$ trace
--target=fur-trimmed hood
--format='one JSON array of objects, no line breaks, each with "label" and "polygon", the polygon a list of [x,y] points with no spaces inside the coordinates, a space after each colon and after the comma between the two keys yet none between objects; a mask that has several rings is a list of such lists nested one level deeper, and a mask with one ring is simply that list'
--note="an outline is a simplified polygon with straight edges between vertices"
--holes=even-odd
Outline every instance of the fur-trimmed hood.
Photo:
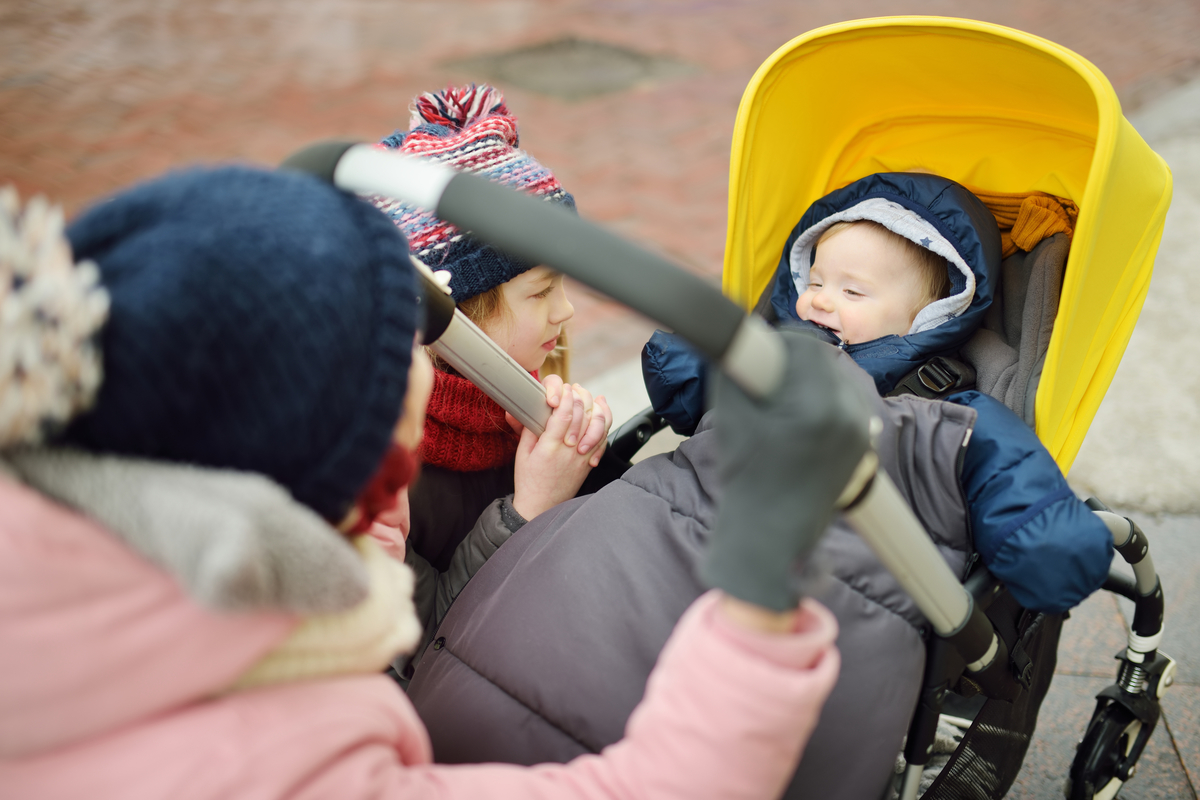
[{"label": "fur-trimmed hood", "polygon": [[981,324],[984,312],[991,303],[1001,263],[1000,235],[994,216],[978,198],[958,183],[935,175],[916,173],[878,173],[861,179],[818,200],[809,207],[785,242],[776,275],[758,306],[780,321],[814,329],[833,344],[841,344],[829,331],[799,319],[795,309],[800,292],[807,286],[817,240],[827,228],[839,221],[871,220],[948,259],[951,296],[929,304],[918,314],[909,332],[902,336],[890,335],[868,342],[843,346],[874,379],[881,394],[890,391],[903,376],[934,355],[955,352]]}]

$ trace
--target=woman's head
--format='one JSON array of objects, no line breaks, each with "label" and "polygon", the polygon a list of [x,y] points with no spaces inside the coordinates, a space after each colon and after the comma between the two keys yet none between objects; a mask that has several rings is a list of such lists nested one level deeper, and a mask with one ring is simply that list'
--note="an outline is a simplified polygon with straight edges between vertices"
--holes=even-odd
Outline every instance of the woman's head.
[{"label": "woman's head", "polygon": [[284,485],[296,499],[332,521],[341,520],[388,453],[406,395],[418,318],[417,289],[405,242],[392,224],[371,205],[309,177],[241,168],[181,172],[128,190],[89,210],[67,232],[76,260],[94,260],[112,309],[98,336],[105,374],[92,408],[67,427],[65,440],[84,449],[262,473]]}]

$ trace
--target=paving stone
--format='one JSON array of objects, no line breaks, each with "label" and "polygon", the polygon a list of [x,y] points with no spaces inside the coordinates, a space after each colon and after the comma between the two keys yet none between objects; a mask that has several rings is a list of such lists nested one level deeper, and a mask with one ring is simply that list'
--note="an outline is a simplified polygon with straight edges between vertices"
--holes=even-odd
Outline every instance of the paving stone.
[{"label": "paving stone", "polygon": [[1094,594],[1079,606],[1071,611],[1069,619],[1064,622],[1057,657],[1056,674],[1104,678],[1111,682],[1115,679],[1118,663],[1114,656],[1127,646],[1127,623],[1118,606],[1116,598],[1113,594],[1101,591]]},{"label": "paving stone", "polygon": [[[1082,737],[1094,708],[1094,695],[1113,681],[1097,678],[1056,675],[1039,714],[1038,724],[1018,778],[1007,796],[1011,800],[1059,800],[1068,775],[1076,744]],[[1179,800],[1196,797],[1168,731],[1160,727],[1154,732],[1140,761],[1137,775],[1121,789],[1119,796],[1125,800]]]},{"label": "paving stone", "polygon": [[[522,145],[554,170],[578,201],[582,214],[648,246],[712,281],[719,281],[725,240],[728,156],[736,111],[745,86],[764,59],[789,39],[815,27],[856,18],[921,11],[987,20],[1025,30],[1070,47],[1095,63],[1112,81],[1128,114],[1200,76],[1200,4],[1192,0],[1061,0],[1055,3],[996,3],[991,0],[807,0],[507,0],[435,0],[383,3],[373,0],[259,0],[165,5],[147,0],[7,0],[0,4],[0,182],[13,179],[23,194],[44,191],[72,212],[131,182],[183,165],[233,160],[272,165],[311,141],[337,136],[376,140],[407,125],[410,98],[464,77],[456,64],[501,52],[526,51],[572,38],[696,68],[688,74],[653,75],[627,90],[579,95],[569,102],[515,84],[501,86],[521,121]],[[1122,797],[1191,797],[1168,732],[1195,778],[1199,762],[1200,609],[1196,608],[1196,517],[1141,521],[1150,536],[1168,601],[1166,650],[1181,661],[1181,682],[1165,699],[1167,726],[1155,735],[1145,768]],[[1039,731],[1014,797],[1058,798],[1075,740],[1081,735],[1097,689],[1113,680],[1113,655],[1124,643],[1119,610],[1111,596],[1098,595],[1079,608],[1065,627],[1054,686]],[[574,285],[574,378],[604,377],[635,359],[654,326],[640,316]],[[1139,130],[1153,139],[1176,134],[1183,123],[1139,118]],[[1122,412],[1112,426],[1134,440],[1144,435]],[[1196,172],[1172,153],[1177,178]]]},{"label": "paving stone", "polygon": [[1200,787],[1200,686],[1181,684],[1168,689],[1162,701],[1164,722],[1175,744],[1176,749],[1187,772],[1193,788]]}]

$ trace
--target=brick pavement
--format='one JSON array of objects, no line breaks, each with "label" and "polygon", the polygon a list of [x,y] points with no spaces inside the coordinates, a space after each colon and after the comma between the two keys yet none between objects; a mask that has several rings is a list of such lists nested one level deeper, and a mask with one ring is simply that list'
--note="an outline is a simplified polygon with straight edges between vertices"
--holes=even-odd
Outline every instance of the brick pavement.
[{"label": "brick pavement", "polygon": [[[728,150],[738,99],[754,70],[778,45],[811,28],[846,19],[900,13],[926,13],[980,18],[1030,31],[1078,50],[1108,74],[1127,105],[1136,106],[1200,70],[1200,6],[1190,0],[1071,0],[1056,3],[928,0],[904,3],[893,0],[645,0],[385,3],[380,0],[224,0],[204,4],[133,0],[0,1],[0,178],[14,180],[23,193],[38,190],[62,201],[70,211],[129,182],[190,162],[237,159],[271,165],[307,142],[329,136],[379,137],[406,123],[408,100],[417,92],[472,77],[448,62],[573,35],[671,57],[698,68],[690,77],[567,103],[505,86],[512,107],[523,121],[523,145],[555,169],[587,215],[659,250],[702,275],[718,280],[724,243]],[[589,376],[634,355],[650,329],[644,320],[577,291],[576,376]]]},{"label": "brick pavement", "polygon": [[[729,141],[740,93],[759,64],[790,37],[832,21],[899,13],[927,13],[979,18],[1027,30],[1068,46],[1096,63],[1111,79],[1128,111],[1200,74],[1200,5],[1193,0],[1064,0],[1060,2],[972,0],[761,0],[549,0],[389,2],[382,0],[216,0],[205,4],[147,0],[0,0],[0,180],[14,180],[23,193],[42,191],[76,211],[89,201],[128,183],[187,163],[236,160],[272,165],[303,144],[333,135],[376,139],[407,123],[407,105],[414,93],[477,77],[449,63],[573,35],[672,58],[697,67],[692,76],[569,102],[503,86],[522,123],[523,145],[555,170],[587,215],[717,281],[724,242]],[[1067,726],[1054,726],[1060,707],[1051,709],[1014,797],[1056,797],[1072,740],[1080,734],[1075,718],[1095,682],[1107,682],[1112,644],[1082,611],[1065,654],[1091,648],[1086,667],[1067,659],[1054,689],[1070,700]],[[1129,797],[1190,797],[1200,758],[1200,733],[1192,712],[1200,700],[1194,677],[1181,686],[1167,710],[1167,728],[1156,735],[1157,759],[1124,794]],[[636,316],[576,286],[576,376],[587,377],[634,356],[651,327]],[[1190,593],[1196,574],[1189,541],[1181,532],[1173,550],[1184,571],[1165,584],[1188,608],[1173,615],[1180,637],[1200,618]],[[1172,651],[1195,649],[1195,636],[1174,640]]]}]

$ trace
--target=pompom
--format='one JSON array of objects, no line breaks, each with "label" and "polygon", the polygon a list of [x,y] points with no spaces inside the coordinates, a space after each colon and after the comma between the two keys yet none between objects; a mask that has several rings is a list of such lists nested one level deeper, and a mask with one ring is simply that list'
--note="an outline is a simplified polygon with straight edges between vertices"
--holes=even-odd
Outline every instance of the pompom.
[{"label": "pompom", "polygon": [[503,96],[499,90],[487,84],[477,85],[473,83],[462,87],[448,87],[439,93],[425,93],[415,98],[409,127],[413,129],[423,124],[436,124],[459,131],[488,116],[509,114]]},{"label": "pompom", "polygon": [[38,195],[22,209],[15,188],[8,186],[0,188],[0,448],[23,444],[36,444],[92,404],[102,379],[101,356],[94,338],[108,316],[109,299],[99,282],[99,271],[93,262],[73,263],[70,247],[63,234],[63,212]]}]

